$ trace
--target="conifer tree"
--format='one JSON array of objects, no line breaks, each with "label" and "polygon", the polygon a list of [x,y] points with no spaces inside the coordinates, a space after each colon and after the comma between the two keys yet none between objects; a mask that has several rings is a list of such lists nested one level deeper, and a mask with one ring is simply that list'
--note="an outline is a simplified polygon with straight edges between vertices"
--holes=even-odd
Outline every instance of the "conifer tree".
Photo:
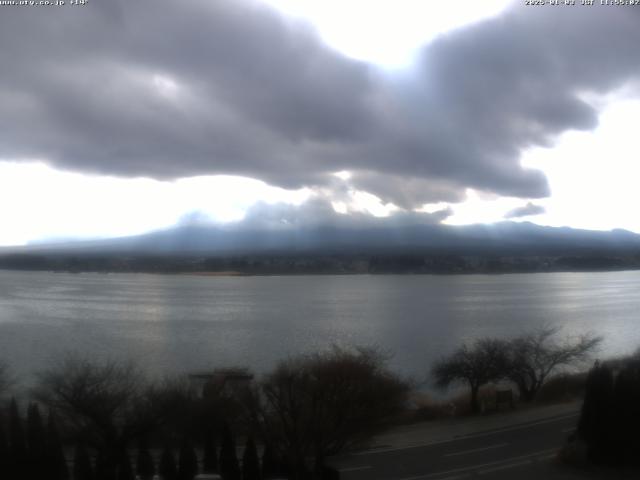
[{"label": "conifer tree", "polygon": [[276,478],[289,478],[295,475],[299,477],[305,474],[304,470],[304,466],[300,465],[296,465],[297,471],[292,468],[293,463],[291,461],[288,455],[284,454],[276,455],[276,471],[277,473]]},{"label": "conifer tree", "polygon": [[126,450],[121,453],[118,464],[117,471],[116,480],[135,480],[135,476],[131,465],[131,461],[129,456]]},{"label": "conifer tree", "polygon": [[217,451],[216,436],[212,429],[207,429],[204,440],[203,457],[203,473],[213,474],[219,472],[219,468]]},{"label": "conifer tree", "polygon": [[45,445],[46,451],[46,468],[49,480],[68,480],[69,476],[69,471],[62,442],[58,430],[54,415],[50,411],[48,418],[46,432],[46,441]]},{"label": "conifer tree", "polygon": [[178,473],[174,455],[169,447],[165,447],[161,455],[159,464],[158,473],[162,480],[178,480]]},{"label": "conifer tree", "polygon": [[260,480],[261,478],[260,465],[258,457],[256,445],[252,437],[249,437],[244,450],[242,464],[242,476],[243,480]]},{"label": "conifer tree", "polygon": [[95,476],[96,480],[116,480],[117,467],[117,463],[116,463],[118,459],[108,452],[104,450],[98,450],[95,466]]},{"label": "conifer tree", "polygon": [[264,448],[262,456],[261,466],[262,478],[266,480],[274,478],[277,476],[277,462],[275,453],[271,444],[267,443]]},{"label": "conifer tree", "polygon": [[640,447],[637,437],[640,426],[640,369],[637,362],[630,361],[617,375],[614,387],[613,427],[612,438],[614,445],[615,459],[616,463],[630,465],[638,462],[638,455],[640,451]]},{"label": "conifer tree", "polygon": [[9,471],[9,445],[8,445],[4,429],[2,423],[0,423],[0,471],[4,475],[8,475]]},{"label": "conifer tree", "polygon": [[47,464],[46,437],[45,431],[38,405],[33,403],[29,405],[27,413],[27,437],[28,459],[28,467],[27,476],[34,479],[44,478],[49,473]]},{"label": "conifer tree", "polygon": [[9,447],[10,464],[9,469],[10,475],[16,478],[24,475],[25,469],[28,464],[28,460],[26,444],[22,421],[15,398],[11,400],[10,408],[9,431]]},{"label": "conifer tree", "polygon": [[220,472],[223,480],[240,480],[241,474],[236,452],[235,441],[228,425],[225,423],[223,427],[222,436],[222,442],[220,454]]},{"label": "conifer tree", "polygon": [[147,443],[146,438],[141,439],[139,444],[136,465],[136,471],[141,480],[152,480],[156,472],[154,462]]},{"label": "conifer tree", "polygon": [[578,425],[578,433],[587,443],[588,458],[597,463],[608,463],[612,460],[613,446],[613,412],[614,404],[613,389],[614,383],[612,370],[606,365],[597,364],[589,371],[585,387],[585,395]]},{"label": "conifer tree", "polygon": [[84,445],[78,444],[75,449],[73,468],[73,480],[94,480],[94,473],[89,454]]},{"label": "conifer tree", "polygon": [[198,473],[198,461],[196,453],[190,441],[185,438],[182,443],[179,454],[178,476],[180,480],[192,480]]}]

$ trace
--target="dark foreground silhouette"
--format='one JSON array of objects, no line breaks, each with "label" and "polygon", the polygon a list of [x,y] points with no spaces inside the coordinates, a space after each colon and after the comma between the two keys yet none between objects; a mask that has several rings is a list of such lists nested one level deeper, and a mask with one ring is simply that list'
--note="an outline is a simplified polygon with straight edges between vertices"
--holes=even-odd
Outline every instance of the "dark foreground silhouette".
[{"label": "dark foreground silhouette", "polygon": [[[285,479],[339,479],[338,473],[324,463],[327,457],[361,444],[405,407],[409,385],[386,368],[386,358],[374,349],[333,349],[328,352],[288,359],[258,381],[244,369],[219,370],[182,379],[150,382],[132,365],[120,362],[96,362],[71,355],[41,374],[26,412],[12,399],[0,418],[0,477],[11,479],[88,479],[103,480],[150,479],[157,474],[162,479],[190,480],[200,473],[219,474],[224,480]],[[47,421],[43,422],[42,408],[47,408]]]}]

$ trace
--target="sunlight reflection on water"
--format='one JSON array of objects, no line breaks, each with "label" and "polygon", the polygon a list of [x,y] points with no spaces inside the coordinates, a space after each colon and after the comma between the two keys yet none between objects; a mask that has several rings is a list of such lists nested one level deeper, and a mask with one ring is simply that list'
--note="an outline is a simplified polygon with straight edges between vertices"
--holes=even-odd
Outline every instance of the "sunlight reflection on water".
[{"label": "sunlight reflection on water", "polygon": [[511,336],[542,325],[561,325],[566,336],[591,331],[606,336],[600,356],[627,354],[640,346],[640,330],[638,326],[640,272],[562,273],[496,275],[421,276],[407,275],[228,277],[130,274],[65,274],[0,271],[0,356],[8,360],[18,375],[43,369],[56,355],[69,350],[88,352],[99,357],[133,358],[150,372],[158,375],[232,365],[245,365],[262,372],[287,355],[323,348],[333,343],[354,344],[376,344],[394,353],[391,365],[400,372],[423,379],[432,361],[464,341],[481,336]]}]

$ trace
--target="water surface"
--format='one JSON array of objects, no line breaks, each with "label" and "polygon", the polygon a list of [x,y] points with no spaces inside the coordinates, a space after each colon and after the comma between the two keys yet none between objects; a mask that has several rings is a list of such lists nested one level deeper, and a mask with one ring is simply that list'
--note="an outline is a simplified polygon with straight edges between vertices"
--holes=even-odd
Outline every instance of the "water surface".
[{"label": "water surface", "polygon": [[452,350],[462,342],[483,336],[510,336],[545,325],[561,325],[566,336],[591,331],[605,336],[600,357],[628,353],[640,346],[640,272],[510,274],[506,275],[394,275],[215,277],[176,275],[120,274],[78,274],[0,271],[0,354],[19,376],[44,369],[63,352],[73,350],[101,357],[133,358],[152,374],[173,373],[242,364],[263,372],[284,356],[326,347],[332,344],[376,344],[396,354],[390,363],[397,371],[423,379],[433,359]]}]

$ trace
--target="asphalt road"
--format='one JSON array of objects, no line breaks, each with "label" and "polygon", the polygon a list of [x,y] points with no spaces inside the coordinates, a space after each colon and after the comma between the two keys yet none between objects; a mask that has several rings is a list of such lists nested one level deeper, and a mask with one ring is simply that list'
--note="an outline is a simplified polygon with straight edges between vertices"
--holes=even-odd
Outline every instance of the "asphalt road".
[{"label": "asphalt road", "polygon": [[579,414],[575,413],[475,434],[448,441],[427,444],[405,448],[382,448],[335,459],[334,464],[341,472],[341,480],[450,480],[468,478],[506,479],[513,478],[520,480],[531,478],[540,478],[541,472],[548,468],[559,447],[563,445],[568,435],[574,430]]}]

